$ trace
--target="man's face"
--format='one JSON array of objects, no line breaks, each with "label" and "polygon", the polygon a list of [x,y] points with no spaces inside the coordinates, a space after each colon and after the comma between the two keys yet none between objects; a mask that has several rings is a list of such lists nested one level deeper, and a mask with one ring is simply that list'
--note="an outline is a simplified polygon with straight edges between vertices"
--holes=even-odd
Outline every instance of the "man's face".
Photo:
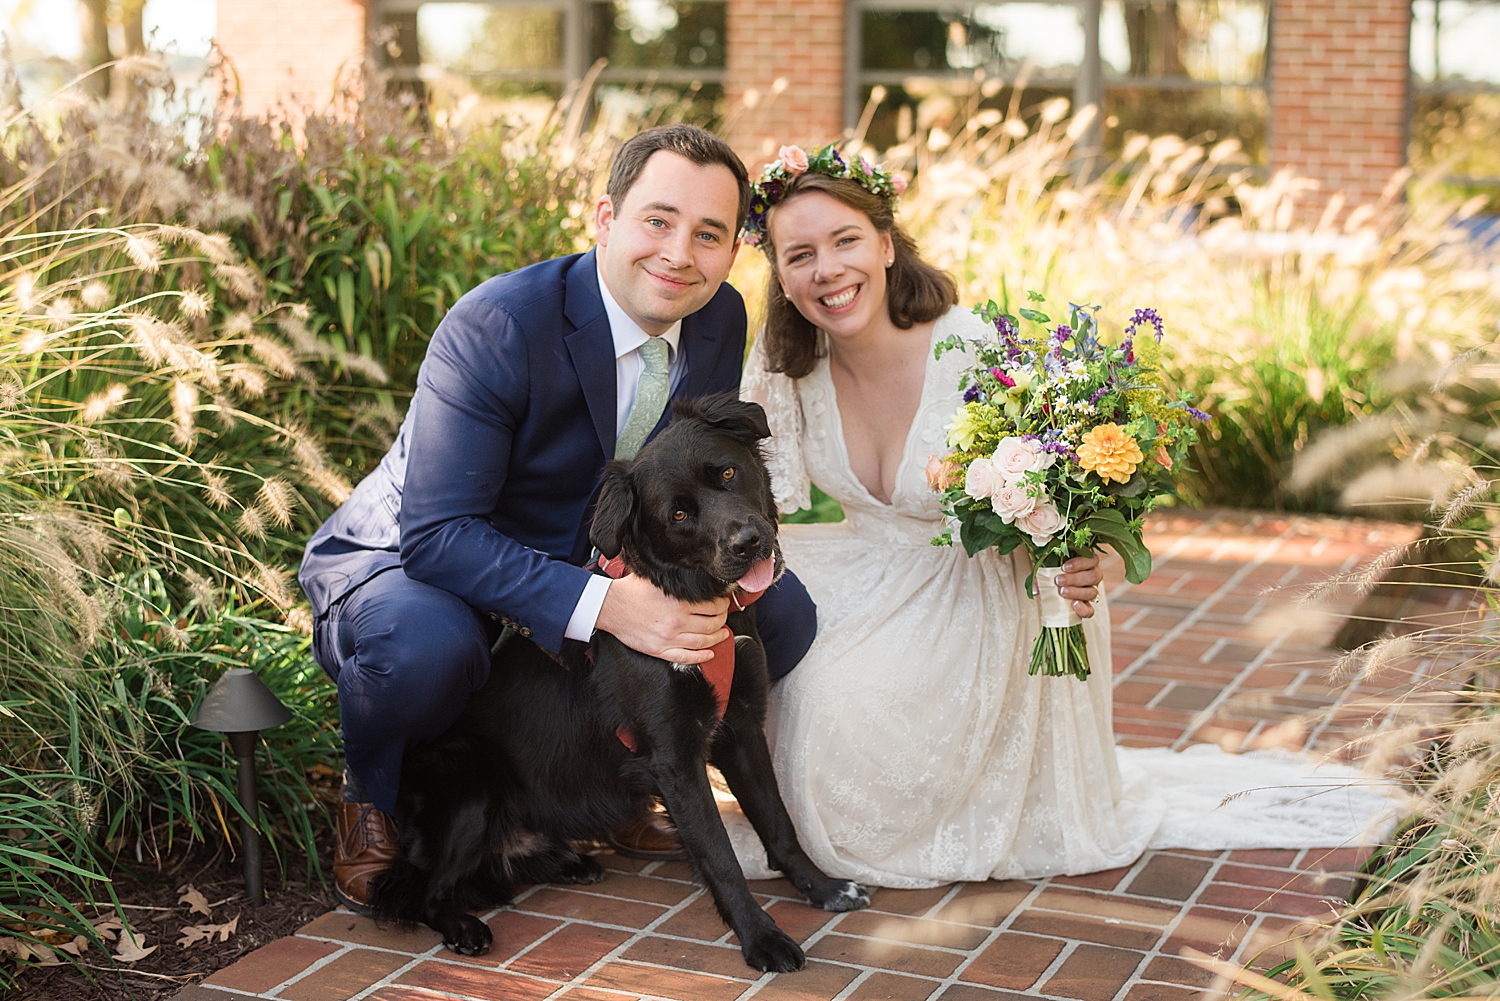
[{"label": "man's face", "polygon": [[735,177],[728,168],[717,164],[700,166],[675,153],[660,150],[652,155],[619,206],[603,195],[596,206],[597,251],[608,290],[625,311],[648,334],[657,335],[707,304],[727,277],[739,247],[734,229],[740,197]]}]

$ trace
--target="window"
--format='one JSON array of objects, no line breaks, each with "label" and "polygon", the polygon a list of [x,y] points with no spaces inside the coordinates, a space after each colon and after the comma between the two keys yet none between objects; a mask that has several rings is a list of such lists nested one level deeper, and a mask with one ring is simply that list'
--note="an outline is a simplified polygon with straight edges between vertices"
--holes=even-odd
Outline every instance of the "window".
[{"label": "window", "polygon": [[377,38],[383,44],[387,68],[398,85],[420,89],[437,119],[503,112],[545,114],[570,81],[581,79],[598,59],[606,60],[594,95],[603,113],[648,118],[672,104],[684,104],[687,119],[710,124],[722,111],[727,6],[723,0],[481,0],[469,3],[446,0],[376,0]]},{"label": "window", "polygon": [[1491,212],[1500,209],[1500,60],[1494,49],[1500,34],[1500,3],[1493,0],[1415,0],[1412,5],[1411,47],[1412,101],[1409,161],[1418,170],[1441,168],[1459,194],[1489,194]]},{"label": "window", "polygon": [[[1103,0],[1098,5],[1097,46],[1089,46],[1090,0],[1046,3],[1008,2],[964,6],[915,0],[850,0],[858,15],[851,18],[851,64],[857,66],[845,115],[853,125],[873,92],[885,97],[871,113],[867,137],[874,147],[887,146],[955,115],[967,102],[1026,114],[1057,95],[1075,98],[1081,79],[1103,80],[1104,144],[1118,150],[1128,132],[1167,133],[1207,140],[1238,137],[1253,160],[1262,160],[1268,105],[1265,82],[1269,34],[1268,0]],[[1085,66],[1091,47],[1098,53],[1094,67]]]},{"label": "window", "polygon": [[880,98],[868,111],[867,142],[880,149],[906,141],[914,132],[948,128],[976,99],[980,106],[1006,108],[1013,99],[1025,102],[1024,112],[1052,97],[1071,94],[1085,54],[1085,38],[1077,4],[1028,2],[962,5],[921,0],[849,0],[849,45],[852,89],[846,101],[846,118],[851,126],[858,121],[873,93]]}]

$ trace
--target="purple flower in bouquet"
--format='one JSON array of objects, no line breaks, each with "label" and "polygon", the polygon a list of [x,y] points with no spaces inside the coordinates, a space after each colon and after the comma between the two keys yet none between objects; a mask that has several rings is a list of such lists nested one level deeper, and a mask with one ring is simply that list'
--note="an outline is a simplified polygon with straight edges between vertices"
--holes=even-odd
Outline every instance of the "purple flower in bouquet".
[{"label": "purple flower in bouquet", "polygon": [[1148,323],[1154,328],[1154,337],[1159,344],[1164,335],[1163,321],[1153,308],[1135,309],[1133,316],[1126,327],[1127,336],[1132,338],[1136,330],[1141,326]]},{"label": "purple flower in bouquet", "polygon": [[981,391],[978,385],[971,385],[963,392],[963,399],[965,403],[969,403],[976,402],[981,395]]}]

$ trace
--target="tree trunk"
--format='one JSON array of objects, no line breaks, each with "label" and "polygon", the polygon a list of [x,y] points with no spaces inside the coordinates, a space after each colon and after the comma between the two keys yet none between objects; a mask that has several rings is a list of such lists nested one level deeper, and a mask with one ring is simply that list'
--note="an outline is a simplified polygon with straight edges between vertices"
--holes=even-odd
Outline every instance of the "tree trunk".
[{"label": "tree trunk", "polygon": [[[80,27],[82,46],[82,59],[90,70],[105,63],[112,58],[109,45],[106,11],[109,0],[80,0]],[[98,96],[108,96],[110,81],[108,72],[97,72],[88,77],[87,87],[90,92]]]},{"label": "tree trunk", "polygon": [[1181,55],[1181,30],[1177,0],[1155,0],[1149,3],[1125,5],[1124,13],[1130,56],[1130,72],[1132,76],[1181,76],[1184,71]]},{"label": "tree trunk", "polygon": [[120,4],[125,43],[125,55],[137,55],[146,52],[143,25],[143,13],[146,0],[123,0]]}]

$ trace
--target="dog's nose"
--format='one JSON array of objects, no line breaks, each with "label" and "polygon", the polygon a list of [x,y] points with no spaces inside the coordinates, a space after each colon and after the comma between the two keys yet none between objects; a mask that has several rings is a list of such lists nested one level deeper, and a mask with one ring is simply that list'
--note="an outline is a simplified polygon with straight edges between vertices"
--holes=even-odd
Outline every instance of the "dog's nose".
[{"label": "dog's nose", "polygon": [[763,533],[756,525],[750,524],[741,528],[735,535],[730,544],[730,549],[736,556],[744,558],[758,555]]}]

